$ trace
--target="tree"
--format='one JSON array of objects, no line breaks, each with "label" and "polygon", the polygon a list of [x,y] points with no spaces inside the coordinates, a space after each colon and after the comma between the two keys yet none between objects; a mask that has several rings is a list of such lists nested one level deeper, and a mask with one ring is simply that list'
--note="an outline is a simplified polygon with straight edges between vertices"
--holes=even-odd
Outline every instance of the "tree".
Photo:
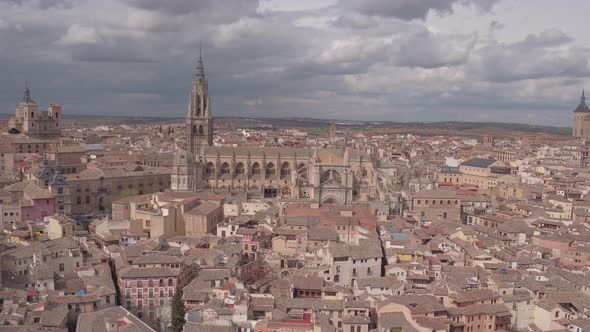
[{"label": "tree", "polygon": [[186,310],[184,303],[182,300],[182,290],[178,287],[172,299],[171,304],[171,332],[182,332],[186,322],[185,318]]},{"label": "tree", "polygon": [[171,308],[170,304],[166,304],[157,307],[155,313],[155,321],[157,324],[161,332],[166,332],[169,326],[170,326],[171,318]]}]

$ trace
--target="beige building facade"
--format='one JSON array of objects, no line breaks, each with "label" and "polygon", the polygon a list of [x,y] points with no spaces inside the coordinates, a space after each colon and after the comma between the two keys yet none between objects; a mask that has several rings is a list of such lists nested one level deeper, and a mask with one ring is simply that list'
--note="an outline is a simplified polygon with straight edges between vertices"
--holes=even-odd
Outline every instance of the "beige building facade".
[{"label": "beige building facade", "polygon": [[215,232],[217,224],[223,221],[223,196],[200,193],[191,193],[185,192],[175,193],[167,192],[129,197],[115,201],[112,205],[112,213],[114,221],[130,220],[130,233],[147,233],[150,238],[163,239],[179,236],[199,237]]},{"label": "beige building facade", "polygon": [[142,167],[138,166],[132,169],[114,168],[103,169],[98,165],[91,164],[88,165],[86,170],[76,174],[69,174],[65,175],[68,188],[71,198],[71,213],[74,215],[80,215],[87,214],[108,209],[113,201],[126,197],[164,191],[170,187],[170,174],[169,170],[160,168]]},{"label": "beige building facade", "polygon": [[16,109],[15,116],[9,120],[9,126],[28,136],[35,137],[44,137],[48,138],[61,136],[61,130],[62,126],[61,122],[62,116],[62,106],[55,104],[49,104],[47,111],[38,111],[38,104],[32,99],[28,85],[25,89],[23,99]]}]

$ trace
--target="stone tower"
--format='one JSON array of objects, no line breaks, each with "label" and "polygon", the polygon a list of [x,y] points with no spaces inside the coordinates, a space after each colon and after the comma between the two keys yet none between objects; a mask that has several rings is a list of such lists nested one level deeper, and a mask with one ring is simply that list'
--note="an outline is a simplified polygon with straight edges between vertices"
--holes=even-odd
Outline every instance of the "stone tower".
[{"label": "stone tower", "polygon": [[174,191],[192,191],[203,188],[200,180],[202,176],[202,164],[201,159],[203,155],[203,147],[212,145],[213,141],[213,121],[210,106],[210,99],[208,91],[208,83],[205,77],[205,73],[201,54],[200,53],[197,67],[196,76],[192,83],[192,87],[188,107],[188,112],[185,121],[186,126],[185,139],[186,144],[185,149],[180,149],[175,153],[171,178],[171,189]]},{"label": "stone tower", "polygon": [[495,146],[495,137],[493,136],[485,135],[487,136],[483,136],[482,143],[484,146],[488,146],[491,147]]},{"label": "stone tower", "polygon": [[329,139],[331,143],[334,143],[336,139],[336,126],[333,124],[331,124],[328,129],[328,133]]},{"label": "stone tower", "polygon": [[185,150],[180,150],[175,153],[173,163],[173,171],[171,177],[171,187],[172,191],[195,191],[196,171],[196,165],[193,157],[191,153]]},{"label": "stone tower", "polygon": [[202,155],[201,151],[204,146],[211,146],[213,142],[213,121],[210,106],[211,105],[208,90],[208,83],[205,74],[202,57],[200,54],[198,62],[195,81],[193,79],[186,120],[186,149],[192,156],[197,157]]},{"label": "stone tower", "polygon": [[17,117],[19,112],[19,110],[22,115],[22,127],[21,132],[28,133],[34,131],[35,122],[36,120],[35,115],[39,113],[37,112],[38,106],[36,102],[32,99],[28,84],[26,84],[21,103],[19,105],[20,111],[17,107]]},{"label": "stone tower", "polygon": [[580,103],[574,111],[574,118],[573,131],[572,133],[574,137],[582,139],[590,139],[590,110],[586,103],[584,90],[581,95]]}]

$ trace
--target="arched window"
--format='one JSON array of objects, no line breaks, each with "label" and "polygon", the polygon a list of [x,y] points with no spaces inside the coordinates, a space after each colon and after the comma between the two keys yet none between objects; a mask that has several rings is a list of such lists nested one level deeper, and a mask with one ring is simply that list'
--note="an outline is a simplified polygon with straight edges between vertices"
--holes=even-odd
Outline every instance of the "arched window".
[{"label": "arched window", "polygon": [[280,177],[282,178],[286,178],[290,176],[291,175],[291,171],[290,166],[288,162],[284,162],[281,166],[280,173]]},{"label": "arched window", "polygon": [[235,173],[239,175],[245,173],[245,168],[243,163],[242,162],[238,162],[240,163],[237,163],[235,169]]},{"label": "arched window", "polygon": [[272,176],[276,174],[275,165],[271,162],[266,165],[266,169],[265,172],[266,176]]},{"label": "arched window", "polygon": [[261,173],[260,164],[257,162],[256,162],[252,164],[251,169],[251,173],[256,175]]},{"label": "arched window", "polygon": [[323,173],[321,177],[320,182],[323,183],[330,180],[331,179],[335,182],[340,184],[342,183],[340,174],[337,171],[333,170],[328,170]]},{"label": "arched window", "polygon": [[197,132],[197,127],[198,126],[194,125],[192,127],[192,134],[196,134]]},{"label": "arched window", "polygon": [[334,181],[338,183],[342,183],[341,177],[339,173],[337,171],[333,171],[333,172],[332,176]]},{"label": "arched window", "polygon": [[303,163],[299,163],[297,167],[297,173],[299,178],[306,179],[308,178],[307,171],[307,166]]},{"label": "arched window", "polygon": [[210,163],[207,163],[206,170],[206,174],[211,175],[215,174],[215,167],[213,163],[212,162],[208,162]]},{"label": "arched window", "polygon": [[228,163],[226,162],[224,162],[221,166],[220,171],[221,169],[221,174],[230,174],[230,167]]},{"label": "arched window", "polygon": [[199,135],[203,135],[204,131],[203,126],[201,125],[199,125],[198,129],[198,133]]}]

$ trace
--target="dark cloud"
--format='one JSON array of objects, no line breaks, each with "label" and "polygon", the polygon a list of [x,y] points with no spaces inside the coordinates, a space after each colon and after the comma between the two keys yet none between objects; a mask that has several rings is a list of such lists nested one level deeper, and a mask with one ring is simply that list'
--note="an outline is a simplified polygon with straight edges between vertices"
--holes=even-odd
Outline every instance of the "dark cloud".
[{"label": "dark cloud", "polygon": [[547,30],[537,34],[527,36],[524,40],[511,44],[494,43],[478,50],[469,68],[475,77],[494,82],[506,82],[553,77],[582,77],[590,74],[588,58],[590,50],[577,47],[561,47],[570,42],[571,38],[561,31],[557,30]]},{"label": "dark cloud", "polygon": [[[320,10],[287,11],[273,10],[257,12],[258,1],[226,0],[183,1],[128,0],[74,1],[75,7],[53,6],[48,12],[40,7],[41,0],[0,0],[0,113],[13,112],[25,80],[30,80],[35,99],[43,105],[52,102],[63,103],[65,113],[119,115],[183,116],[201,42],[215,115],[272,116],[300,116],[386,120],[480,120],[499,114],[507,121],[526,121],[536,110],[544,115],[539,119],[558,119],[550,110],[570,109],[588,75],[588,51],[564,31],[552,29],[536,31],[516,42],[501,42],[494,39],[514,28],[507,18],[480,14],[490,10],[496,1],[457,0],[423,1],[353,1],[347,0]],[[483,20],[483,31],[468,22],[457,31],[430,23],[428,12],[452,14],[439,19],[453,20],[452,12],[459,6],[469,6],[472,14]]]},{"label": "dark cloud", "polygon": [[336,27],[344,28],[359,29],[367,29],[372,28],[378,25],[377,20],[373,17],[365,15],[359,14],[348,14],[340,16],[332,21],[332,25]]},{"label": "dark cloud", "polygon": [[431,11],[441,14],[449,14],[453,12],[453,6],[457,4],[462,5],[472,5],[482,10],[489,11],[498,0],[340,0],[340,3],[344,6],[352,9],[366,15],[386,17],[393,17],[405,20],[419,19],[424,20]]},{"label": "dark cloud", "polygon": [[90,45],[88,46],[82,46],[73,49],[71,54],[74,61],[89,62],[107,62],[134,63],[157,62],[159,58],[153,53],[158,51],[146,52],[142,49],[138,49],[131,47],[122,47],[98,45]]},{"label": "dark cloud", "polygon": [[73,0],[0,0],[0,4],[4,2],[9,4],[21,6],[26,5],[42,9],[57,8],[71,8],[75,5]]},{"label": "dark cloud", "polygon": [[496,20],[492,20],[489,25],[490,30],[495,31],[495,30],[499,30],[505,27],[505,25],[500,22]]},{"label": "dark cloud", "polygon": [[465,36],[459,35],[455,36],[443,35],[436,35],[428,31],[425,31],[420,33],[412,35],[401,43],[399,52],[396,58],[396,64],[399,66],[429,68],[434,68],[446,66],[456,66],[466,63],[473,48],[476,40],[474,36]]},{"label": "dark cloud", "polygon": [[515,47],[520,47],[524,49],[539,48],[543,48],[559,46],[565,44],[570,43],[573,39],[562,31],[557,29],[549,29],[545,30],[538,34],[530,34],[521,42],[516,44]]},{"label": "dark cloud", "polygon": [[232,21],[242,16],[247,16],[255,13],[259,5],[259,0],[168,0],[164,1],[160,0],[122,0],[126,3],[133,7],[151,11],[166,13],[173,15],[200,14],[209,20],[222,21]]}]

